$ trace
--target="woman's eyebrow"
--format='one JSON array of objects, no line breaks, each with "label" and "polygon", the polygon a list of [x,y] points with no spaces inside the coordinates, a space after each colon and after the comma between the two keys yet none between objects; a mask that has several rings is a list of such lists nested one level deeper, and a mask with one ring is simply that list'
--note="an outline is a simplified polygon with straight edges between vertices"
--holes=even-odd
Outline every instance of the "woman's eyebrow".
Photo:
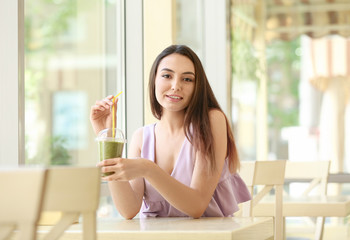
[{"label": "woman's eyebrow", "polygon": [[[175,73],[175,71],[168,68],[164,68],[160,70],[163,71],[168,71],[174,73]],[[190,74],[194,76],[196,75],[192,72],[190,71],[187,72],[183,72],[182,74]]]},{"label": "woman's eyebrow", "polygon": [[160,70],[163,71],[167,71],[175,73],[173,72],[176,72],[168,68],[164,68]]},{"label": "woman's eyebrow", "polygon": [[192,72],[185,72],[181,74],[190,74],[194,76],[196,75]]}]

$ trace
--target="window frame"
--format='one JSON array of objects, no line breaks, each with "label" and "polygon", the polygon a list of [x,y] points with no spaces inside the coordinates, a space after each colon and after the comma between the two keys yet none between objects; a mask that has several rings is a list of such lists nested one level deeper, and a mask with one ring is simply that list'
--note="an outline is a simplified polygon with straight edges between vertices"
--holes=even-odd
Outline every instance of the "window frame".
[{"label": "window frame", "polygon": [[[2,36],[0,39],[0,81],[1,85],[0,96],[0,130],[1,134],[0,147],[0,166],[16,166],[24,164],[25,158],[25,132],[24,125],[25,121],[24,106],[25,106],[24,97],[24,0],[2,0],[0,4],[0,29]],[[125,107],[124,114],[125,118],[124,120],[126,132],[126,138],[131,139],[132,134],[135,130],[143,125],[143,52],[143,46],[142,5],[142,0],[120,0],[124,10],[122,18],[122,26],[123,35],[121,40],[117,47],[121,50],[123,63],[121,67],[125,77],[121,85],[125,92],[123,98]]]},{"label": "window frame", "polygon": [[3,0],[0,4],[0,29],[2,36],[0,39],[0,80],[1,84],[0,97],[0,130],[1,134],[0,147],[0,165],[12,166],[20,164],[24,159],[24,151],[19,150],[24,147],[24,140],[23,136],[24,130],[23,126],[24,120],[24,105],[23,98],[19,96],[24,94],[23,76],[24,58],[20,53],[24,48],[24,28],[23,24],[24,14],[24,0],[13,1],[9,0]]}]

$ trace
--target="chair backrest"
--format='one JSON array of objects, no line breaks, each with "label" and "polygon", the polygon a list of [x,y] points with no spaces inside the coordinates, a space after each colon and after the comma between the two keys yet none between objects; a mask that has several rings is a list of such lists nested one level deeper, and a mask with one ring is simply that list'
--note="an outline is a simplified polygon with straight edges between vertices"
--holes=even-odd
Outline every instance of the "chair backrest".
[{"label": "chair backrest", "polygon": [[286,166],[285,179],[291,180],[298,180],[311,179],[307,187],[302,194],[302,196],[308,196],[312,190],[319,186],[319,191],[320,195],[327,195],[327,187],[330,165],[330,161],[287,161]]},{"label": "chair backrest", "polygon": [[0,170],[0,239],[7,239],[15,228],[19,228],[19,235],[18,239],[36,239],[36,227],[41,211],[47,173],[46,169],[18,168],[16,169]]},{"label": "chair backrest", "polygon": [[[243,205],[242,214],[244,216],[248,216],[252,217],[254,208],[262,198],[266,195],[274,188],[275,190],[275,212],[274,210],[275,239],[283,239],[283,206],[282,208],[283,200],[283,188],[285,172],[286,160],[276,160],[274,161],[267,161],[241,162],[241,168],[239,173],[243,180],[244,180],[252,195],[252,200]],[[254,187],[260,185],[264,187],[254,194]]]},{"label": "chair backrest", "polygon": [[59,211],[63,214],[59,221],[45,238],[51,240],[59,238],[70,225],[76,221],[81,213],[83,217],[83,233],[84,239],[96,239],[96,213],[99,204],[100,186],[100,169],[96,167],[57,167],[53,168],[49,168],[46,187],[46,191],[43,204],[43,211]]}]

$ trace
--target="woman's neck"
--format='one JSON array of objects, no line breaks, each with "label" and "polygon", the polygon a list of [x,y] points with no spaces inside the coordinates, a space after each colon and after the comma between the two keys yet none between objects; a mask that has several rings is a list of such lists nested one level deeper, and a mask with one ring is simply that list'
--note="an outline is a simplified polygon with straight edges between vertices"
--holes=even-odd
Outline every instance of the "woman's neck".
[{"label": "woman's neck", "polygon": [[185,116],[183,112],[183,114],[178,112],[174,113],[168,112],[163,114],[158,124],[159,124],[160,129],[161,127],[163,131],[164,130],[168,131],[169,134],[173,135],[182,134],[183,132],[184,122],[184,118]]}]

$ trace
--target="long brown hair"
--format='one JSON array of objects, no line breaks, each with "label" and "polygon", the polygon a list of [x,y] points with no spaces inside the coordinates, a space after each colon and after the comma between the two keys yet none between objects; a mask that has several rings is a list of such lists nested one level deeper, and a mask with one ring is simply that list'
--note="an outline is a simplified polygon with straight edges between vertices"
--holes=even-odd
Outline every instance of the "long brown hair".
[{"label": "long brown hair", "polygon": [[[185,111],[184,129],[185,135],[197,151],[200,151],[207,158],[205,158],[212,171],[216,169],[213,137],[210,125],[209,116],[209,111],[212,109],[217,109],[223,112],[217,101],[211,88],[200,60],[196,54],[188,47],[184,45],[171,45],[165,49],[158,55],[153,64],[150,72],[149,81],[149,89],[150,101],[152,113],[157,119],[161,119],[162,113],[162,107],[157,101],[155,93],[155,82],[158,66],[162,59],[167,56],[174,53],[180,54],[188,58],[193,62],[195,70],[195,87],[192,99]],[[226,156],[229,160],[230,171],[233,173],[236,172],[240,165],[236,147],[232,131],[230,125],[226,116],[225,115],[227,131],[227,149]]]}]

